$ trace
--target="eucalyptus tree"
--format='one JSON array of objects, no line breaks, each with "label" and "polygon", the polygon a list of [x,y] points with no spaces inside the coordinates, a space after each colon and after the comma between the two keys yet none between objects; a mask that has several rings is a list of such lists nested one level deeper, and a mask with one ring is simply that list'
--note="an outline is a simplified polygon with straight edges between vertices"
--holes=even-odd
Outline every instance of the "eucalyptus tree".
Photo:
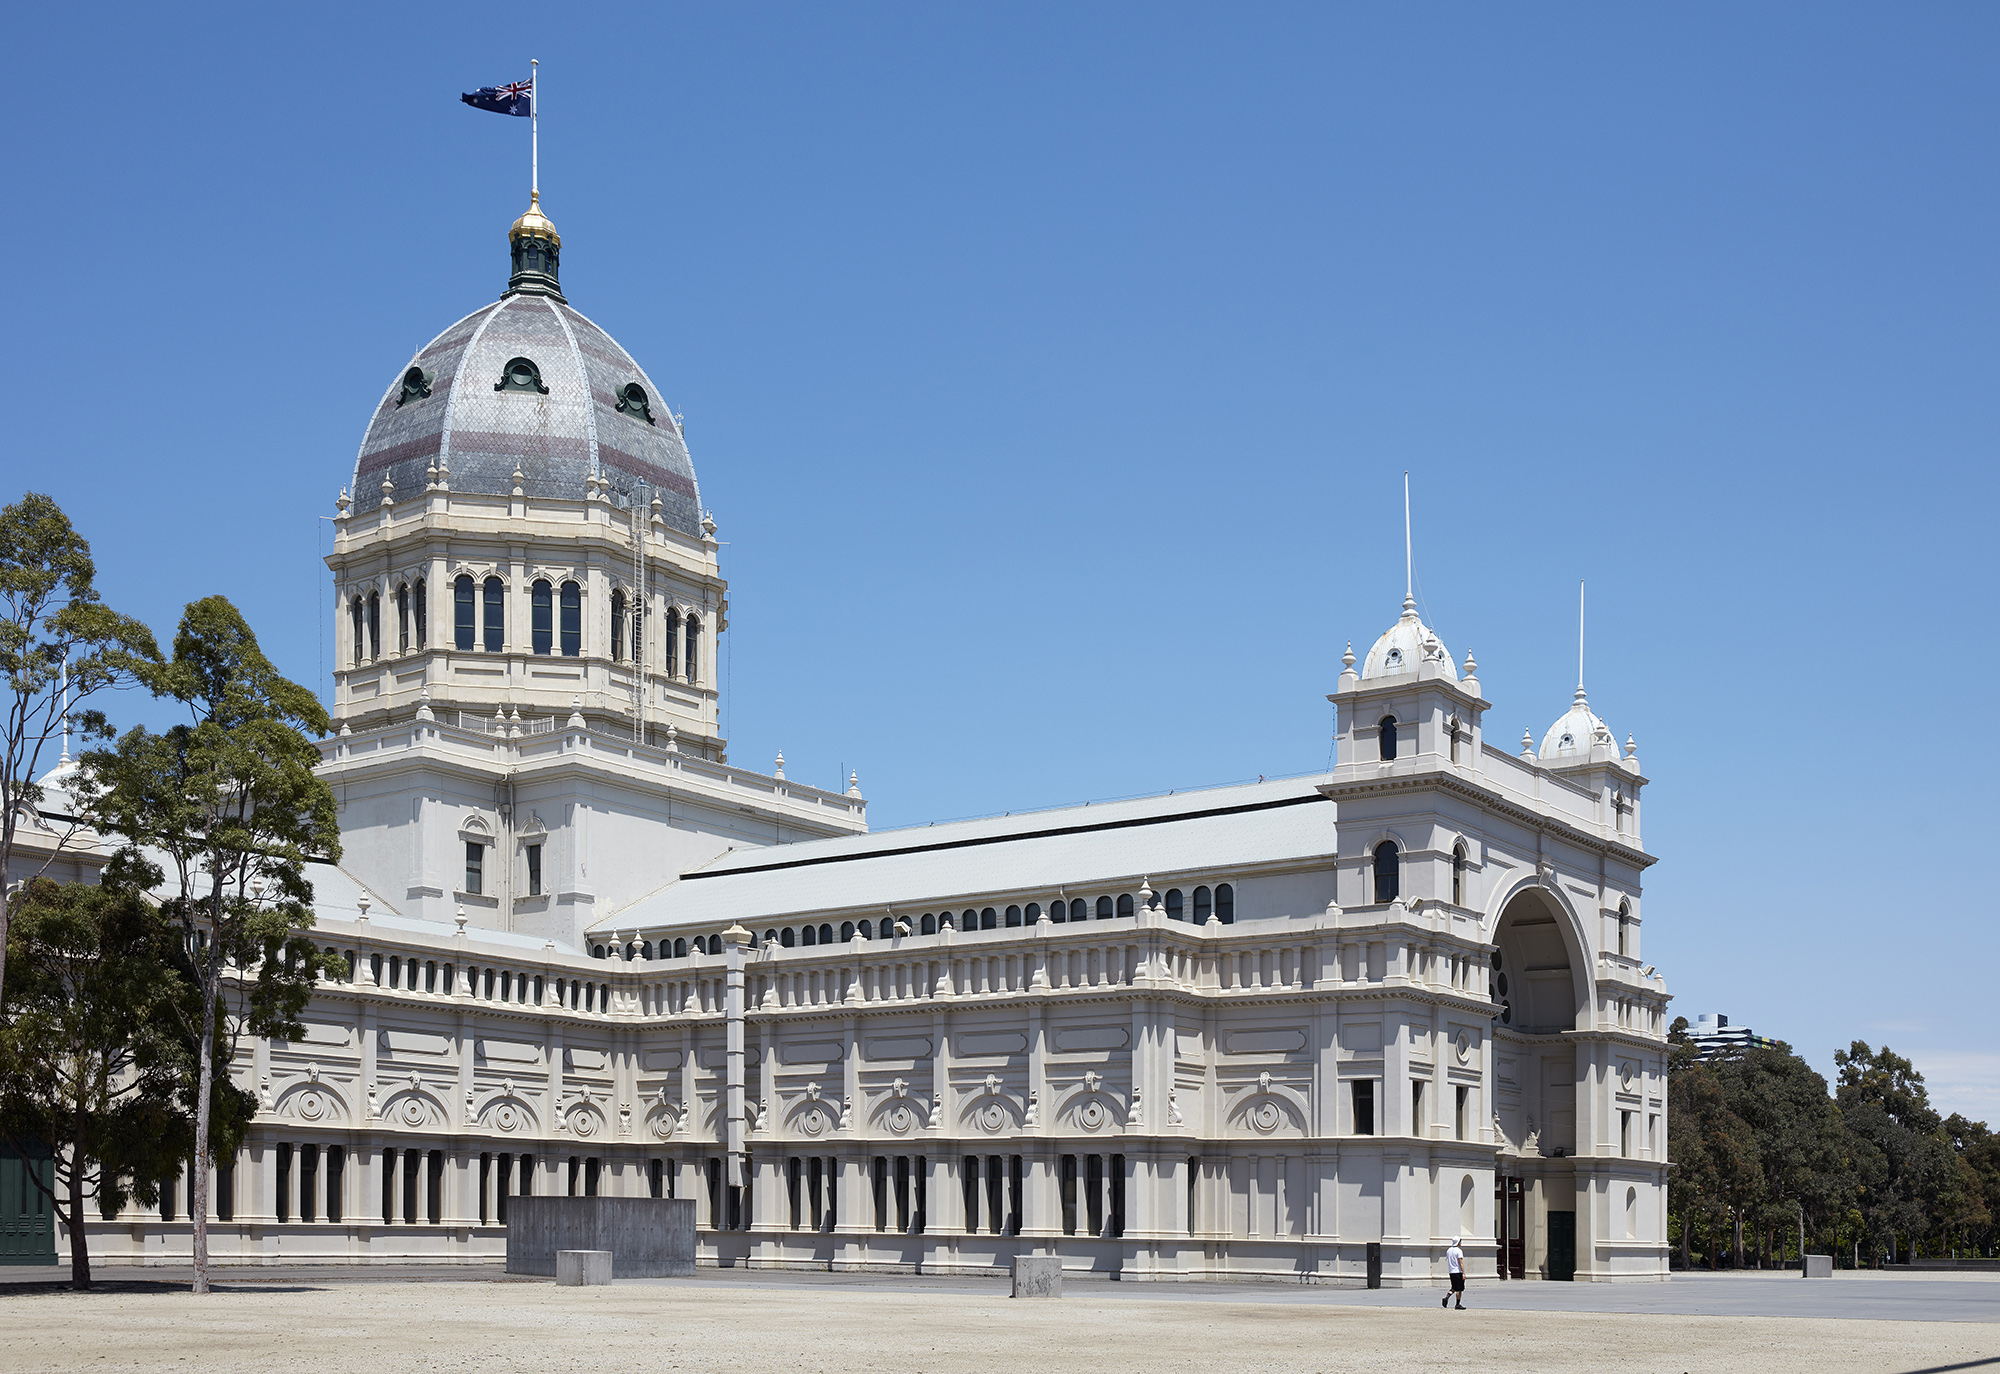
[{"label": "eucalyptus tree", "polygon": [[[47,495],[29,493],[0,511],[0,717],[0,889],[7,889],[12,879],[20,826],[25,818],[40,826],[43,791],[38,781],[66,729],[87,741],[109,738],[110,730],[102,712],[84,704],[105,689],[132,681],[136,668],[159,659],[154,637],[144,624],[105,607],[95,587],[95,569],[88,545],[56,503]],[[76,821],[57,818],[47,830],[49,849],[41,870],[70,842],[78,828]],[[5,989],[7,925],[15,902],[12,890],[0,891],[0,991]]]},{"label": "eucalyptus tree", "polygon": [[0,1023],[0,1139],[24,1155],[31,1146],[52,1146],[53,1180],[46,1184],[37,1169],[25,1174],[69,1233],[73,1287],[90,1287],[87,1218],[91,1206],[113,1215],[129,1197],[154,1206],[163,1181],[177,1174],[190,1149],[193,1117],[187,1088],[194,987],[186,955],[170,920],[143,896],[135,875],[112,872],[102,886],[35,879],[24,887],[9,934],[15,958]]},{"label": "eucalyptus tree", "polygon": [[339,857],[334,797],[314,770],[320,756],[308,735],[323,736],[329,728],[328,714],[312,692],[280,675],[259,648],[249,625],[225,598],[211,597],[189,604],[178,628],[170,661],[141,668],[141,679],[159,695],[180,702],[190,719],[159,733],[138,727],[86,758],[80,791],[99,827],[124,839],[128,851],[159,866],[162,907],[178,924],[198,994],[194,1004],[194,1195],[191,1201],[196,1292],[208,1292],[208,1161],[214,1157],[213,1103],[218,1079],[225,1083],[240,1035],[296,1040],[304,1034],[300,1016],[321,971],[333,968],[305,933],[313,925],[308,860]]}]

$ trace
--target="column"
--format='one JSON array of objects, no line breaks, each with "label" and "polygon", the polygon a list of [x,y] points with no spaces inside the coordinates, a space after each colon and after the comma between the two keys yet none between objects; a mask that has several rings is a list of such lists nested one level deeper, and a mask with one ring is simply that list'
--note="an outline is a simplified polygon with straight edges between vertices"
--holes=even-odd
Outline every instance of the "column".
[{"label": "column", "polygon": [[1023,1194],[1022,1239],[1033,1242],[1034,1254],[1043,1255],[1053,1253],[1054,1240],[1061,1235],[1059,1184],[1055,1152],[1049,1145],[1023,1142]]}]

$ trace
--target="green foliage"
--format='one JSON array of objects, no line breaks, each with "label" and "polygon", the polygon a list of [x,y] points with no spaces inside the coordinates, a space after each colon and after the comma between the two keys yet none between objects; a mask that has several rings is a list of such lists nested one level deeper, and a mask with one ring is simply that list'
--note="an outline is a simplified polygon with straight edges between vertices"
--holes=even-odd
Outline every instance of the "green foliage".
[{"label": "green foliage", "polygon": [[84,1218],[91,1203],[114,1210],[132,1196],[149,1206],[157,1201],[160,1180],[175,1175],[191,1152],[193,1128],[190,1064],[195,1050],[187,1032],[197,1005],[191,968],[176,928],[130,884],[62,885],[43,879],[23,891],[9,935],[13,971],[0,1024],[0,1138],[23,1152],[33,1142],[55,1147],[55,1186],[49,1199],[72,1237],[72,1268],[76,1287],[90,1286]]},{"label": "green foliage", "polygon": [[[111,729],[102,713],[83,704],[100,690],[133,680],[141,667],[157,663],[160,651],[146,625],[104,607],[94,585],[94,566],[88,546],[53,499],[32,492],[0,511],[0,876],[13,873],[20,819],[38,811],[44,793],[37,781],[56,760],[49,756],[66,725],[85,742],[109,738]],[[39,836],[54,856],[68,840],[75,826],[58,821]],[[0,908],[0,988],[4,988],[10,902]]]},{"label": "green foliage", "polygon": [[[101,828],[127,841],[120,860],[135,865],[154,855],[163,873],[163,910],[183,931],[199,996],[191,1031],[202,1046],[195,1148],[200,1159],[213,1158],[218,1136],[236,1127],[210,1113],[209,1084],[225,1074],[241,1034],[295,1040],[304,1035],[300,1017],[320,973],[334,967],[305,934],[313,924],[308,858],[337,859],[339,848],[333,795],[314,770],[320,756],[306,734],[324,735],[330,723],[316,696],[276,672],[233,604],[213,596],[188,606],[175,637],[172,660],[142,667],[141,681],[186,707],[190,721],[158,734],[135,727],[110,748],[87,755],[78,795]],[[197,1291],[206,1291],[206,1172],[197,1169],[194,1218]]]}]

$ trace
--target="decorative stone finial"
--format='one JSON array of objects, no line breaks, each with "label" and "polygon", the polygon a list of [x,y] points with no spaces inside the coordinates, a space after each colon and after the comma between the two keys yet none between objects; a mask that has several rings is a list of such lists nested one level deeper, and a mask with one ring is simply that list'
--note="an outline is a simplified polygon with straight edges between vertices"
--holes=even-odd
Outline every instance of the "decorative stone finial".
[{"label": "decorative stone finial", "polygon": [[437,486],[438,471],[435,459],[427,464],[426,473],[426,490],[436,490]]},{"label": "decorative stone finial", "polygon": [[1344,668],[1351,669],[1356,661],[1356,657],[1353,652],[1351,640],[1346,645],[1344,653],[1341,660]]},{"label": "decorative stone finial", "polygon": [[449,491],[449,484],[450,470],[448,464],[448,459],[441,457],[437,466],[437,483],[439,491]]},{"label": "decorative stone finial", "polygon": [[776,756],[774,773],[774,777],[779,780],[785,780],[784,763],[784,757],[781,749]]},{"label": "decorative stone finial", "polygon": [[1470,677],[1477,673],[1477,665],[1473,654],[1469,647],[1466,652],[1464,670],[1466,677]]},{"label": "decorative stone finial", "polygon": [[663,523],[663,505],[657,491],[652,498],[650,505],[651,509],[651,523],[658,525]]},{"label": "decorative stone finial", "polygon": [[716,524],[710,512],[704,511],[701,527],[705,539],[713,541],[716,528]]},{"label": "decorative stone finial", "polygon": [[394,484],[386,474],[380,486],[381,498],[380,505],[385,508],[393,505]]},{"label": "decorative stone finial", "polygon": [[858,771],[851,771],[848,789],[846,795],[857,797],[862,795],[858,785]]},{"label": "decorative stone finial", "polygon": [[435,719],[431,704],[431,697],[427,685],[420,689],[416,714],[416,719],[423,721],[431,721]]},{"label": "decorative stone finial", "polygon": [[512,489],[510,493],[512,497],[521,497],[525,495],[524,489],[525,475],[517,464],[511,475]]},{"label": "decorative stone finial", "polygon": [[676,754],[680,752],[677,727],[671,721],[667,728],[665,750],[670,754]]},{"label": "decorative stone finial", "polygon": [[359,913],[359,920],[364,921],[368,920],[368,912],[372,904],[372,900],[368,892],[364,891],[357,897],[357,906]]},{"label": "decorative stone finial", "polygon": [[1150,886],[1150,877],[1142,877],[1142,883],[1138,895],[1139,909],[1151,909],[1154,904],[1155,893]]},{"label": "decorative stone finial", "polygon": [[336,505],[339,519],[344,519],[348,516],[352,502],[347,489],[344,484],[337,498]]},{"label": "decorative stone finial", "polygon": [[1531,760],[1534,756],[1534,744],[1531,732],[1524,728],[1521,744],[1522,748],[1522,757]]},{"label": "decorative stone finial", "polygon": [[455,910],[454,920],[458,933],[463,934],[465,930],[468,920],[464,907],[460,903]]},{"label": "decorative stone finial", "polygon": [[566,723],[566,729],[579,730],[586,728],[586,723],[580,712],[580,697],[572,696],[572,711]]}]

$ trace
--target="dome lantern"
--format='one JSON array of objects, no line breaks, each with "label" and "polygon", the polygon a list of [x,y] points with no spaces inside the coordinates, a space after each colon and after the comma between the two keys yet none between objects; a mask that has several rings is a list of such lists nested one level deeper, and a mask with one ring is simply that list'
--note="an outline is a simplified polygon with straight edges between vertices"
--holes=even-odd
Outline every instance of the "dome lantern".
[{"label": "dome lantern", "polygon": [[560,236],[552,223],[540,210],[538,191],[531,193],[531,206],[512,226],[508,234],[512,270],[506,294],[533,293],[552,297],[558,301],[565,301],[559,283]]}]

